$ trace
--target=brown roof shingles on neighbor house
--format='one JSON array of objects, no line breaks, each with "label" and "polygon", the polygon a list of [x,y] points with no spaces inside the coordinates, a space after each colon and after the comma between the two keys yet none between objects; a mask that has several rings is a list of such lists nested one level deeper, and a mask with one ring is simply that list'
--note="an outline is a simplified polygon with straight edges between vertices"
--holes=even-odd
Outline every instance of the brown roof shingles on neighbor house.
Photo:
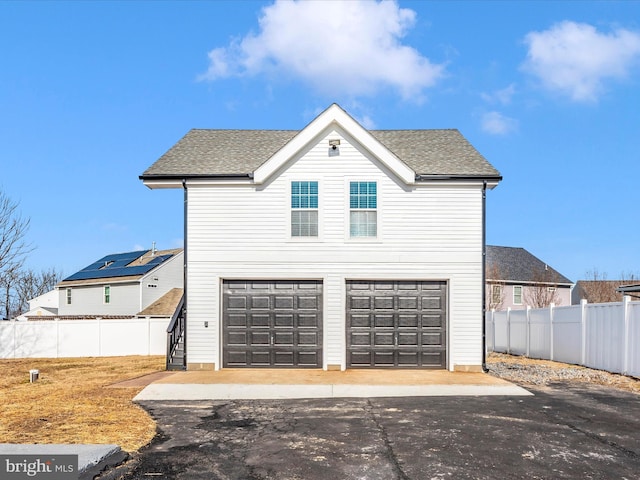
[{"label": "brown roof shingles on neighbor house", "polygon": [[[248,176],[288,143],[299,132],[294,130],[215,130],[193,129],[142,174],[141,179],[219,176]],[[500,174],[456,129],[442,129],[438,130],[372,130],[368,132],[419,176],[451,176],[489,178],[501,179]]]},{"label": "brown roof shingles on neighbor house", "polygon": [[183,289],[179,288],[173,288],[168,292],[136,315],[138,317],[145,317],[149,316],[162,317],[169,317],[174,314],[183,295]]}]

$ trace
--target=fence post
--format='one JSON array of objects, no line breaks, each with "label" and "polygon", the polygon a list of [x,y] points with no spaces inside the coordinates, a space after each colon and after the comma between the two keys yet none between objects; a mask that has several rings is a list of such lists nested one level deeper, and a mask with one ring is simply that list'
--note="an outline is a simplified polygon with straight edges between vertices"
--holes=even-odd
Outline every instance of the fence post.
[{"label": "fence post", "polygon": [[586,348],[587,344],[586,333],[586,312],[587,300],[583,298],[580,303],[581,309],[581,334],[582,338],[581,345],[581,365],[586,366]]},{"label": "fence post", "polygon": [[525,355],[526,357],[530,357],[530,345],[531,335],[530,331],[531,327],[530,314],[531,308],[528,304],[526,307],[525,334],[525,339],[526,343],[525,350]]},{"label": "fence post", "polygon": [[623,369],[622,374],[627,376],[628,372],[629,363],[630,343],[630,312],[629,314],[630,307],[629,303],[630,301],[630,297],[626,295],[623,298],[623,314],[624,318],[623,357]]},{"label": "fence post", "polygon": [[549,343],[550,347],[549,354],[550,360],[553,361],[554,359],[554,315],[555,304],[552,302],[549,306],[549,326],[550,330],[549,335]]},{"label": "fence post", "polygon": [[506,326],[507,346],[506,344],[507,349],[506,353],[511,354],[510,342],[511,338],[511,309],[512,308],[508,307],[506,313]]}]

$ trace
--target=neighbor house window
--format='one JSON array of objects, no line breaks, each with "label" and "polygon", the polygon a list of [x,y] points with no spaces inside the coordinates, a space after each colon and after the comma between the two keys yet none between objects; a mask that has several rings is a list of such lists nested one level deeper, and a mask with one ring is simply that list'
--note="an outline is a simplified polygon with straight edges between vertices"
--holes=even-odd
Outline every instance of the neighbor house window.
[{"label": "neighbor house window", "polygon": [[499,305],[502,301],[502,286],[500,285],[492,285],[492,298],[491,303],[494,305]]},{"label": "neighbor house window", "polygon": [[377,186],[376,182],[350,182],[350,237],[377,237]]},{"label": "neighbor house window", "polygon": [[291,184],[291,237],[318,237],[318,181],[293,181]]},{"label": "neighbor house window", "polygon": [[72,304],[72,290],[71,288],[67,288],[66,291],[66,304],[68,305]]},{"label": "neighbor house window", "polygon": [[521,305],[522,303],[522,286],[514,286],[513,289],[513,304],[516,305]]},{"label": "neighbor house window", "polygon": [[111,286],[108,285],[104,286],[104,302],[105,304],[109,304],[110,302],[110,287]]}]

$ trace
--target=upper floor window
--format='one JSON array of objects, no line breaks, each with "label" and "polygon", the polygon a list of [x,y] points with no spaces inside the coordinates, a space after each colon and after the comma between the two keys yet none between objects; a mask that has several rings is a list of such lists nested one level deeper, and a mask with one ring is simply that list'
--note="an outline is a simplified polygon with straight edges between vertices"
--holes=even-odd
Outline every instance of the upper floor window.
[{"label": "upper floor window", "polygon": [[67,305],[71,305],[72,303],[72,290],[71,288],[67,288],[66,291],[66,303]]},{"label": "upper floor window", "polygon": [[522,303],[522,286],[514,286],[513,289],[513,304],[516,305],[521,305]]},{"label": "upper floor window", "polygon": [[104,286],[104,302],[105,304],[109,304],[110,302],[110,287],[111,286],[108,285]]},{"label": "upper floor window", "polygon": [[502,286],[500,285],[492,285],[492,294],[491,303],[494,305],[499,305],[502,301]]},{"label": "upper floor window", "polygon": [[318,181],[291,181],[291,233],[292,237],[318,237]]},{"label": "upper floor window", "polygon": [[376,182],[350,182],[350,237],[377,237],[377,186]]}]

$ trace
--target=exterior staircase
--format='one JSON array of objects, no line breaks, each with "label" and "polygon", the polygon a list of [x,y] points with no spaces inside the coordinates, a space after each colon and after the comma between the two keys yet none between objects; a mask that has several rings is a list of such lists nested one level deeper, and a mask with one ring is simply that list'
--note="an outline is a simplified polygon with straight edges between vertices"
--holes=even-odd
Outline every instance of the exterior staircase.
[{"label": "exterior staircase", "polygon": [[167,343],[166,370],[186,370],[186,310],[183,296],[179,303],[167,329]]}]

